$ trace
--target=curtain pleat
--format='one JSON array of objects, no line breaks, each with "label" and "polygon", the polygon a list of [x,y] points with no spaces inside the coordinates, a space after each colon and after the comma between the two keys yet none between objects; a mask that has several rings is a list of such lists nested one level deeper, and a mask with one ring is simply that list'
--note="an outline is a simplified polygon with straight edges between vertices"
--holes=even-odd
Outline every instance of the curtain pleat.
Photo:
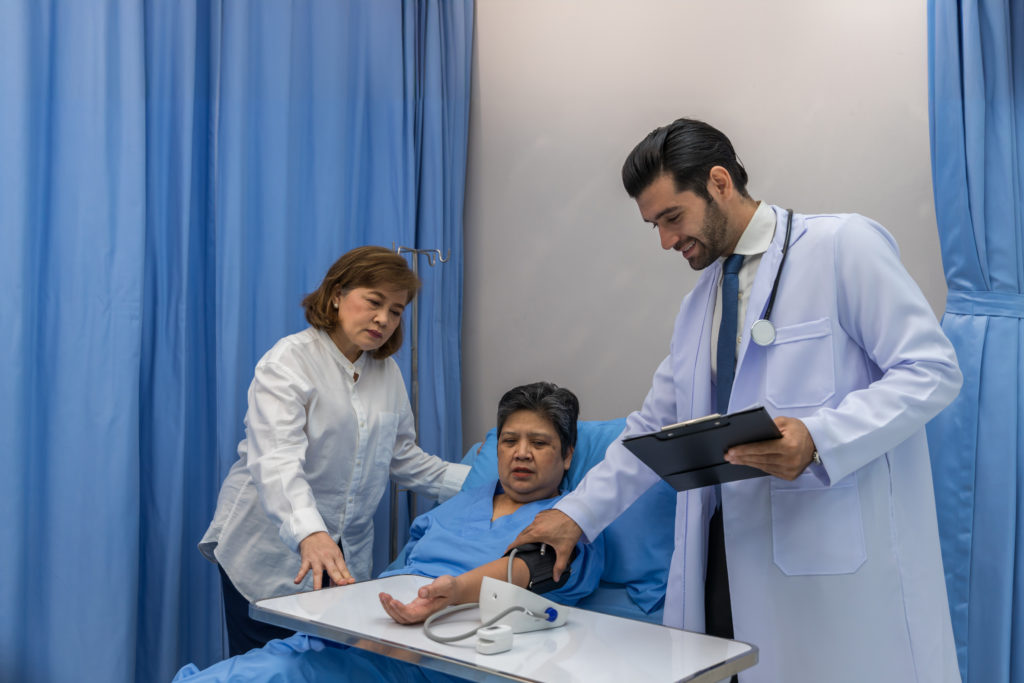
[{"label": "curtain pleat", "polygon": [[137,618],[139,535],[139,388],[145,219],[145,111],[142,7],[134,3],[20,3],[0,2],[0,284],[0,365],[0,520],[0,679],[14,681],[71,681],[85,679],[131,680]]},{"label": "curtain pleat", "polygon": [[958,399],[928,426],[943,556],[961,674],[965,681],[1024,681],[1021,657],[1024,641],[1024,563],[1021,455],[1024,451],[1024,392],[1021,372],[1024,343],[1024,191],[1021,180],[1024,169],[1024,7],[1011,0],[929,0],[929,70],[933,180],[939,232],[949,294],[942,326],[956,348],[965,383]]}]

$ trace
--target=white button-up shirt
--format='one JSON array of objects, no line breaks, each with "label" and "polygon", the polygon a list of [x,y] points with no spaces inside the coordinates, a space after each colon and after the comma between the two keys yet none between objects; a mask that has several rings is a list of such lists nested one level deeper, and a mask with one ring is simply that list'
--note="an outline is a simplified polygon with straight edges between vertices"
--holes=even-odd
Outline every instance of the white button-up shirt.
[{"label": "white button-up shirt", "polygon": [[312,588],[311,572],[300,587],[291,582],[300,567],[298,544],[308,535],[322,530],[341,542],[350,573],[359,580],[370,579],[374,514],[391,475],[399,485],[445,500],[459,490],[469,468],[425,453],[415,444],[414,421],[402,375],[393,359],[376,360],[364,352],[353,364],[340,351],[326,332],[310,328],[281,340],[259,361],[249,391],[245,438],[238,446],[239,457],[222,485],[214,518],[199,547],[207,558],[221,565],[241,594],[251,601]]}]

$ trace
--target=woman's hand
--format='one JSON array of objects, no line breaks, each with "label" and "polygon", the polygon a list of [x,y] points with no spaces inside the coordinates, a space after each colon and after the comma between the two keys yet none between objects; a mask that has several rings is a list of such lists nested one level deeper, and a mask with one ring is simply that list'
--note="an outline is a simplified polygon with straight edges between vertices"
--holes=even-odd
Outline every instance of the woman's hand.
[{"label": "woman's hand", "polygon": [[302,582],[307,572],[313,571],[313,578],[314,590],[319,590],[322,586],[323,571],[327,572],[333,585],[344,585],[354,583],[355,579],[350,574],[340,548],[326,532],[315,532],[302,540],[299,545],[301,557],[301,567],[293,583],[298,584]]},{"label": "woman's hand", "polygon": [[413,624],[422,622],[434,613],[448,606],[456,603],[458,591],[457,581],[455,577],[447,575],[438,578],[431,583],[420,588],[416,598],[407,604],[402,603],[386,593],[380,593],[379,598],[384,610],[397,622],[403,624]]}]

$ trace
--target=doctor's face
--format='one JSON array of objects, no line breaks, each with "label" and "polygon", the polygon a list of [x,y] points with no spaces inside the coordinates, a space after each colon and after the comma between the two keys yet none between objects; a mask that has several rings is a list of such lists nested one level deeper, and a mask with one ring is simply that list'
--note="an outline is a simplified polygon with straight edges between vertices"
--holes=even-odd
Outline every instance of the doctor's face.
[{"label": "doctor's face", "polygon": [[642,191],[636,199],[642,218],[658,231],[663,249],[672,249],[680,252],[694,270],[702,270],[726,253],[730,243],[727,218],[715,202],[706,200],[690,190],[678,192],[671,174],[663,174]]},{"label": "doctor's face", "polygon": [[520,410],[507,417],[498,436],[498,475],[505,493],[514,501],[522,503],[545,499],[557,495],[563,475],[569,468],[572,457],[572,450],[563,458],[560,438],[552,423],[545,417],[530,410]]}]

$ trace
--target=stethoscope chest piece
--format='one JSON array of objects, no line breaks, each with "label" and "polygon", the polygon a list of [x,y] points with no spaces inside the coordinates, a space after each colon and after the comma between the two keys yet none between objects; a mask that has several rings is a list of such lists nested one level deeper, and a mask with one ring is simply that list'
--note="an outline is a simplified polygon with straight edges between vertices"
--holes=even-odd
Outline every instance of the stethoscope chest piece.
[{"label": "stethoscope chest piece", "polygon": [[776,333],[774,325],[768,320],[763,318],[756,321],[752,324],[750,332],[752,341],[756,344],[763,347],[772,344],[776,337]]},{"label": "stethoscope chest piece", "polygon": [[773,308],[779,285],[780,278],[789,248],[792,225],[793,214],[792,210],[787,210],[787,220],[785,238],[782,247],[782,254],[779,266],[777,270],[765,312],[763,316],[752,324],[750,331],[751,340],[756,344],[763,347],[770,345],[776,340],[776,328],[769,319]]}]

